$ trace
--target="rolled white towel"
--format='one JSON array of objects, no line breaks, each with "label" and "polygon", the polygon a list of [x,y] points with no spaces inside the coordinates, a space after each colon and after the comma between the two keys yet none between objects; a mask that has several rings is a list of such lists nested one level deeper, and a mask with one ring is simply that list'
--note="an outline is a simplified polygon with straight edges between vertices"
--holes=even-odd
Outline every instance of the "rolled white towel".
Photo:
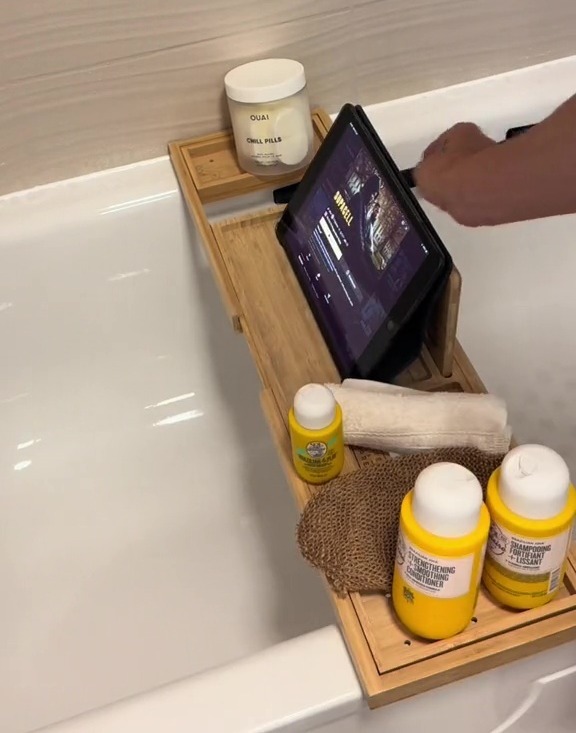
[{"label": "rolled white towel", "polygon": [[427,397],[432,393],[401,386],[369,380],[349,378],[344,380],[341,385],[342,387],[372,392],[377,392],[389,394],[408,394]]},{"label": "rolled white towel", "polygon": [[344,437],[347,444],[391,452],[406,453],[445,447],[474,447],[490,453],[504,453],[508,451],[511,439],[511,430],[507,423],[507,409],[504,400],[490,394],[479,394],[438,392],[430,393],[363,380],[345,380],[341,385],[328,383],[343,412]]}]

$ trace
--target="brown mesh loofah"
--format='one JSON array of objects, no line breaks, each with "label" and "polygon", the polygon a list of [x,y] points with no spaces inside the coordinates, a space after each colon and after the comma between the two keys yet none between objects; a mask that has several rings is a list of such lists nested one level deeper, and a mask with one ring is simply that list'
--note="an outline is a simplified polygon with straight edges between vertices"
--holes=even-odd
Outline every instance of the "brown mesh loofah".
[{"label": "brown mesh loofah", "polygon": [[307,504],[300,519],[297,532],[299,546],[305,558],[324,573],[331,587],[340,595],[355,591],[389,591],[391,587],[400,509],[403,498],[412,488],[419,473],[433,463],[447,461],[463,465],[476,475],[484,490],[491,472],[500,465],[504,455],[486,454],[474,448],[448,448],[394,458],[382,453],[375,455],[371,452],[358,471],[342,476],[325,485]]}]

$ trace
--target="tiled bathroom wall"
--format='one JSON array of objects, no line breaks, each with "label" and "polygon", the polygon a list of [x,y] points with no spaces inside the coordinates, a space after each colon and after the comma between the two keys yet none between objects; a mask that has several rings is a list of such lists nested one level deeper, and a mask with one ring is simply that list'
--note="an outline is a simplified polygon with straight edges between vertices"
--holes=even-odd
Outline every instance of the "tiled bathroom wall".
[{"label": "tiled bathroom wall", "polygon": [[2,0],[0,7],[0,193],[162,154],[168,140],[214,131],[227,123],[221,83],[227,69],[244,61],[273,54],[297,58],[306,65],[312,101],[334,112],[344,101],[370,103],[576,53],[576,2],[570,0],[274,0]]}]

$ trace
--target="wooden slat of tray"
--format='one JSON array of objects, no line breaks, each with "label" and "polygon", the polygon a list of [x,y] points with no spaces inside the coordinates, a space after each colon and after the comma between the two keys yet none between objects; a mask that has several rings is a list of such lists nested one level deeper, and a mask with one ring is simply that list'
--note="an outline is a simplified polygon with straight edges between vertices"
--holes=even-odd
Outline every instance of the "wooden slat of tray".
[{"label": "wooden slat of tray", "polygon": [[[179,151],[183,165],[193,181],[202,203],[209,203],[273,187],[284,186],[299,181],[302,175],[301,170],[281,177],[256,177],[244,171],[240,168],[235,150],[232,132],[228,131],[189,140],[177,141],[170,146]],[[312,121],[314,136],[314,148],[318,148],[326,133],[326,115],[321,111],[315,111],[312,116]]]},{"label": "wooden slat of tray", "polygon": [[[274,227],[279,215],[278,209],[215,225],[213,229],[225,265],[234,285],[240,307],[242,327],[256,361],[264,387],[269,387],[279,409],[286,430],[288,411],[296,391],[309,381],[339,382],[339,375],[300,287],[282,249],[274,238]],[[347,449],[345,463],[348,469],[358,468],[352,452]],[[304,346],[310,343],[317,344],[313,350]],[[299,317],[291,318],[295,309]]]},{"label": "wooden slat of tray", "polygon": [[[351,594],[344,600],[331,595],[371,707],[410,695],[459,676],[463,677],[479,666],[485,669],[533,652],[540,645],[543,627],[548,646],[563,641],[576,622],[576,589],[571,568],[558,600],[540,609],[518,612],[502,608],[483,593],[479,601],[475,624],[458,636],[440,642],[425,642],[410,635],[396,620],[389,600],[381,594]],[[236,291],[249,345],[256,358],[264,385],[263,406],[272,429],[283,465],[298,504],[302,508],[316,489],[300,480],[291,468],[287,427],[287,414],[296,390],[307,382],[338,381],[338,374],[289,262],[275,238],[274,227],[280,212],[274,209],[214,225],[213,229],[223,260]],[[457,342],[451,378],[444,378],[427,349],[403,377],[402,383],[434,390],[447,388],[470,392],[484,392],[485,387]],[[356,470],[364,451],[347,449],[346,471]],[[524,640],[522,644],[514,644],[511,635]]]},{"label": "wooden slat of tray", "polygon": [[[294,183],[300,180],[302,171],[280,178],[268,177],[258,178],[243,171],[238,163],[231,130],[197,138],[171,142],[168,146],[170,157],[181,187],[189,213],[198,227],[210,265],[228,315],[236,331],[241,332],[238,299],[225,267],[210,224],[204,210],[204,204]],[[329,116],[321,109],[314,112],[312,116],[315,149],[319,146],[331,124]]]},{"label": "wooden slat of tray", "polygon": [[454,267],[451,277],[448,291],[440,300],[435,312],[432,317],[427,336],[427,346],[441,376],[447,377],[451,375],[454,356],[455,340],[461,296],[462,280],[460,274]]},{"label": "wooden slat of tray", "polygon": [[354,598],[354,604],[366,633],[369,635],[370,645],[378,671],[382,675],[425,659],[437,657],[451,651],[506,632],[576,608],[576,599],[574,585],[567,580],[554,604],[549,604],[533,610],[520,612],[496,604],[485,591],[481,590],[473,621],[466,630],[454,637],[436,642],[427,642],[404,630],[396,620],[390,599],[381,594],[361,594]]},{"label": "wooden slat of tray", "polygon": [[575,638],[576,610],[570,610],[530,625],[517,628],[506,633],[478,641],[472,644],[454,649],[449,653],[400,668],[385,675],[380,675],[376,683],[368,688],[372,690],[372,694],[367,694],[367,702],[372,709],[404,699],[410,695],[418,694],[481,672],[489,670],[571,641]]}]

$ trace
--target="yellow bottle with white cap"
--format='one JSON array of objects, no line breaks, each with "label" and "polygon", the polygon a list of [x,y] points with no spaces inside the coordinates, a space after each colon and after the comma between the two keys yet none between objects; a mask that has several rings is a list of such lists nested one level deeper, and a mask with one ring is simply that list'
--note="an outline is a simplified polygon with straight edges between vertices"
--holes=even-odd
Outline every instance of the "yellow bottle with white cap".
[{"label": "yellow bottle with white cap", "polygon": [[533,608],[551,601],[561,587],[576,511],[576,491],[570,480],[568,467],[563,459],[553,450],[541,445],[528,444],[516,447],[507,454],[501,466],[490,478],[487,491],[487,502],[492,522],[483,577],[483,582],[490,594],[502,604],[519,609]]},{"label": "yellow bottle with white cap", "polygon": [[392,597],[394,608],[401,622],[414,634],[429,639],[444,639],[459,633],[467,627],[474,615],[490,523],[488,511],[483,501],[482,489],[476,477],[463,466],[452,463],[437,463],[426,468],[419,475],[413,489],[403,500],[393,582]]},{"label": "yellow bottle with white cap", "polygon": [[330,389],[321,384],[307,384],[297,391],[289,415],[289,428],[294,466],[299,476],[308,483],[317,484],[326,482],[336,477],[342,471],[344,460],[344,444],[342,414],[341,408]]}]

